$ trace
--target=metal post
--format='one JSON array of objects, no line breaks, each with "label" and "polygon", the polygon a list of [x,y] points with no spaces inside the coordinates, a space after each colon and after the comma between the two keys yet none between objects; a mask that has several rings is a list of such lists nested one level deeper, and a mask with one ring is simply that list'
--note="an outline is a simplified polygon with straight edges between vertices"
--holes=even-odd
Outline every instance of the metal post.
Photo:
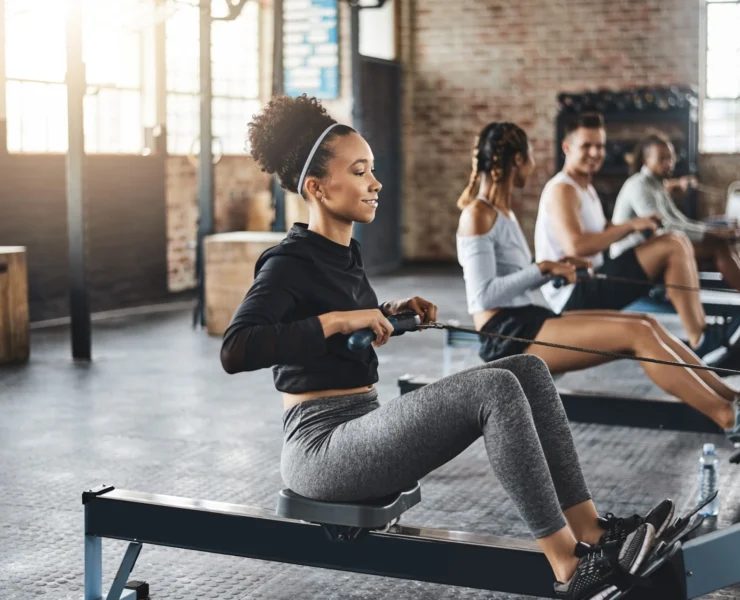
[{"label": "metal post", "polygon": [[6,43],[6,35],[5,37],[6,23],[5,2],[0,0],[0,89],[4,93],[0,93],[0,154],[7,153],[7,125],[6,102],[6,71],[5,67],[6,61],[6,55],[5,51]]},{"label": "metal post", "polygon": [[[155,76],[155,123],[158,128],[158,136],[156,144],[156,152],[163,154],[167,154],[167,138],[166,115],[167,106],[166,71],[166,19],[158,19],[154,27],[154,42],[155,64],[154,70]],[[157,10],[166,11],[166,0],[157,0],[155,5]]]},{"label": "metal post", "polygon": [[85,67],[82,54],[82,11],[80,2],[69,2],[67,12],[67,71],[66,76],[68,111],[68,144],[66,181],[67,185],[67,207],[71,330],[73,359],[91,360],[91,335],[90,312],[85,267],[84,167],[85,153],[84,147],[83,114],[83,101],[86,86]]},{"label": "metal post", "polygon": [[200,0],[200,17],[199,22],[200,44],[200,137],[199,176],[199,214],[197,240],[198,303],[199,309],[198,319],[201,326],[206,325],[206,316],[204,291],[205,287],[205,274],[203,250],[204,238],[213,232],[213,197],[214,179],[212,153],[212,86],[211,63],[211,0]]},{"label": "metal post", "polygon": [[283,94],[284,90],[283,45],[283,0],[274,0],[273,5],[273,62],[272,85],[272,96]]},{"label": "metal post", "polygon": [[[102,540],[99,536],[88,535],[85,531],[84,544],[84,600],[100,600],[102,597]],[[85,529],[87,529],[87,506],[85,506]]]},{"label": "metal post", "polygon": [[352,91],[353,95],[352,110],[353,126],[359,133],[363,133],[362,112],[362,92],[360,46],[360,7],[358,2],[350,2],[351,20],[350,19],[351,40],[351,59]]},{"label": "metal post", "polygon": [[[283,44],[283,0],[274,0],[273,5],[273,65],[272,88],[272,97],[284,94]],[[286,231],[285,198],[285,192],[278,183],[277,176],[273,175],[271,187],[275,216],[271,227],[272,231]]]},{"label": "metal post", "polygon": [[[130,542],[118,570],[115,578],[109,590],[106,600],[123,600],[124,589],[137,560],[143,546],[142,543]],[[131,594],[130,592],[126,594],[135,598],[136,594]]]},{"label": "metal post", "polygon": [[[350,23],[351,51],[352,101],[352,110],[353,128],[362,135],[363,131],[362,90],[360,48],[360,11],[359,0],[354,1],[350,0],[350,7],[351,14]],[[360,224],[355,224],[353,228],[353,236],[359,243],[363,243],[365,226]]]}]

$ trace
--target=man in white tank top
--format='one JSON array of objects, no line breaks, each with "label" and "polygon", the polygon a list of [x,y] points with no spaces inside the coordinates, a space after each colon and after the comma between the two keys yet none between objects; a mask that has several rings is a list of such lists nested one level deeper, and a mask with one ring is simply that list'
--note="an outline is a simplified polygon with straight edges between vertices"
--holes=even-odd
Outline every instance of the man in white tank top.
[{"label": "man in white tank top", "polygon": [[[606,219],[598,195],[591,183],[593,175],[604,165],[606,133],[602,116],[593,112],[573,116],[566,124],[563,148],[566,158],[564,168],[546,184],[541,197],[535,229],[536,261],[559,261],[574,257],[590,261],[596,272],[645,283],[626,283],[613,280],[590,279],[559,288],[550,283],[543,286],[542,291],[555,312],[590,309],[622,309],[649,292],[648,283],[662,280],[666,283],[698,288],[699,282],[692,246],[681,233],[652,235],[660,223],[656,215],[631,219],[619,225],[614,225]],[[667,294],[678,313],[687,332],[691,346],[701,356],[711,360],[733,342],[715,329],[707,329],[698,292],[670,288]],[[604,253],[614,243],[636,232],[645,232],[652,237],[638,247],[630,249],[614,259],[605,258]]]}]

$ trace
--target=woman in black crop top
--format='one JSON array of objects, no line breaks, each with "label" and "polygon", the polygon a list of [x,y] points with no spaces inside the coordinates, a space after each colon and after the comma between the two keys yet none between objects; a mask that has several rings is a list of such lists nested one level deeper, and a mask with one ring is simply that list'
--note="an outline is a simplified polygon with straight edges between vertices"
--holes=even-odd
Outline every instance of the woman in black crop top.
[{"label": "woman in black crop top", "polygon": [[612,587],[617,575],[601,551],[589,551],[585,544],[596,546],[612,540],[621,546],[620,563],[634,573],[645,553],[674,512],[670,500],[660,504],[644,520],[599,519],[582,474],[564,410],[545,364],[535,356],[514,356],[462,372],[381,405],[374,389],[378,363],[373,347],[356,355],[347,349],[348,334],[370,326],[376,333],[376,347],[387,342],[393,330],[386,316],[411,308],[427,321],[436,320],[436,306],[421,298],[385,302],[380,306],[363,270],[359,245],[351,238],[353,222],[372,222],[382,186],[373,175],[373,155],[366,141],[350,127],[336,124],[315,98],[302,97],[273,99],[248,127],[253,156],[265,171],[277,174],[284,188],[301,194],[309,206],[309,225],[296,224],[280,245],[265,252],[256,265],[255,280],[224,336],[220,360],[229,374],[273,366],[276,386],[284,394],[284,442],[280,468],[286,484],[299,495],[331,501],[351,501],[383,497],[409,487],[483,436],[494,473],[508,492],[554,570],[558,597],[583,600]]}]

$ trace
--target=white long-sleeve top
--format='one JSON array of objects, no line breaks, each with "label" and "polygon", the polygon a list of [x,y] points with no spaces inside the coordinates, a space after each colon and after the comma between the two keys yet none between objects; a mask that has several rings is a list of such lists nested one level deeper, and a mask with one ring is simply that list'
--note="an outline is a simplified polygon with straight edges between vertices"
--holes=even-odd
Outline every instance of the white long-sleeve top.
[{"label": "white long-sleeve top", "polygon": [[539,288],[548,280],[540,272],[539,267],[532,261],[532,255],[520,226],[512,212],[510,218],[494,207],[498,215],[493,227],[483,235],[463,236],[457,234],[457,250],[458,260],[463,268],[468,310],[469,314],[498,308],[534,305],[550,308]]},{"label": "white long-sleeve top", "polygon": [[[612,222],[617,225],[636,217],[642,217],[657,213],[662,220],[662,229],[669,231],[676,231],[685,233],[691,241],[698,242],[702,241],[708,228],[706,224],[688,219],[678,208],[663,184],[662,180],[655,176],[647,166],[643,166],[641,170],[627,179],[623,185],[617,197],[613,214]],[[615,258],[627,250],[640,244],[645,240],[641,233],[634,233],[611,245],[610,250],[610,255]]]}]

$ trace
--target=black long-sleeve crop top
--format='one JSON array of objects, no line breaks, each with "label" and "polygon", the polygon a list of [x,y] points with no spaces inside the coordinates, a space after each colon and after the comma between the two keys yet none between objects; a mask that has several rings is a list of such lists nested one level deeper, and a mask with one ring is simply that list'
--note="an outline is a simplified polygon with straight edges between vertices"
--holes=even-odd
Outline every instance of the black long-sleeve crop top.
[{"label": "black long-sleeve crop top", "polygon": [[358,353],[351,352],[347,346],[348,336],[339,334],[326,338],[318,316],[333,311],[347,311],[378,308],[377,298],[366,277],[358,243],[353,239],[349,247],[336,243],[317,233],[308,230],[307,225],[296,223],[279,245],[264,252],[256,263],[254,282],[235,314],[224,336],[221,352],[222,365],[228,373],[256,370],[272,366],[275,386],[280,392],[297,393],[331,389],[349,389],[373,384],[378,381],[376,353],[372,347]]}]

